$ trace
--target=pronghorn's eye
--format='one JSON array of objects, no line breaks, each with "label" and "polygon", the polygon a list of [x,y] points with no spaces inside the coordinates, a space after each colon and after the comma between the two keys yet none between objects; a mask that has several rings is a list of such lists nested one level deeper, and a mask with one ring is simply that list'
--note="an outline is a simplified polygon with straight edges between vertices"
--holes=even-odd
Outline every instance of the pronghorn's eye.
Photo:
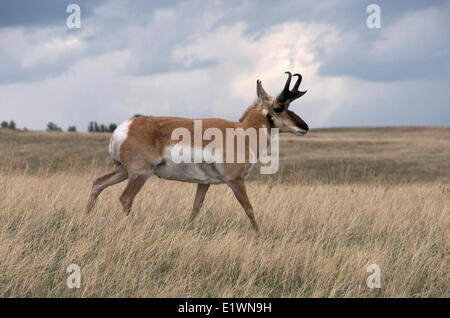
[{"label": "pronghorn's eye", "polygon": [[283,111],[283,108],[281,107],[279,108],[274,108],[274,111],[277,113],[279,113]]}]

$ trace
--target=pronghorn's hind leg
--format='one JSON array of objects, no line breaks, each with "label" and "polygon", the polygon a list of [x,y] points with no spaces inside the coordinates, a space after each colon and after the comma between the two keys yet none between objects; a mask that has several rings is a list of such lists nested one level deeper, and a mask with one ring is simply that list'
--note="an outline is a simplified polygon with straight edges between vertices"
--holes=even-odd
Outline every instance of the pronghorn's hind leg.
[{"label": "pronghorn's hind leg", "polygon": [[243,208],[249,219],[253,228],[257,233],[259,232],[259,228],[254,216],[253,208],[248,198],[244,181],[243,179],[237,179],[235,180],[227,181],[227,183],[232,190],[235,196]]},{"label": "pronghorn's hind leg", "polygon": [[151,171],[146,173],[129,173],[128,184],[120,197],[120,201],[123,207],[125,214],[127,215],[130,213],[133,201],[135,197],[140,190],[148,179],[153,173]]},{"label": "pronghorn's hind leg", "polygon": [[128,174],[125,168],[120,164],[118,164],[113,172],[110,173],[96,179],[93,184],[85,211],[88,215],[90,213],[93,207],[96,200],[102,191],[109,186],[116,184],[125,180],[128,178]]},{"label": "pronghorn's hind leg", "polygon": [[193,208],[187,224],[188,228],[191,228],[194,220],[201,208],[206,194],[210,186],[210,184],[198,184],[196,192],[196,196],[195,196]]}]

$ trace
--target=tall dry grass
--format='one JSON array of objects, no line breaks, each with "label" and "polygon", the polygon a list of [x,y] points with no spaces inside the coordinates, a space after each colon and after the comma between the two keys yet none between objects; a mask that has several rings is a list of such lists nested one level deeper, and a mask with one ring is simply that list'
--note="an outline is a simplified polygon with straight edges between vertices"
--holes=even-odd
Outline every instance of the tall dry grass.
[{"label": "tall dry grass", "polygon": [[[45,175],[6,173],[0,174],[0,297],[167,297],[388,297],[449,297],[448,249],[450,188],[442,182],[389,185],[381,182],[362,184],[294,184],[250,182],[247,188],[262,232],[255,236],[244,213],[226,186],[213,186],[205,199],[205,204],[192,230],[186,230],[184,226],[192,206],[195,185],[151,178],[136,198],[131,218],[123,216],[118,199],[124,184],[114,186],[103,191],[91,216],[82,214],[91,183],[98,171],[74,174],[62,172]],[[369,289],[366,285],[368,264],[379,264],[382,274],[381,289]],[[68,289],[66,267],[73,263],[81,266],[81,289]]]}]

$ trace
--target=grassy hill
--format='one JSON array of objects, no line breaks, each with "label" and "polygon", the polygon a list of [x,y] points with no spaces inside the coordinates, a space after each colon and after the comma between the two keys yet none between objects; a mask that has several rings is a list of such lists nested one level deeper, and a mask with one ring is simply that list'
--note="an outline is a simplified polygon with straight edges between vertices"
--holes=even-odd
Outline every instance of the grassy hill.
[{"label": "grassy hill", "polygon": [[[392,183],[413,181],[418,182],[448,181],[450,177],[450,127],[382,127],[378,128],[349,128],[313,129],[304,138],[281,134],[280,151],[280,169],[275,177],[287,182],[367,182],[371,180],[380,180]],[[112,166],[108,151],[110,134],[106,133],[31,132],[0,130],[0,166],[3,171],[14,170],[26,170],[31,173],[51,173],[59,171],[83,172],[94,168],[107,169]],[[255,173],[259,169],[255,169],[252,178],[257,177]],[[275,176],[268,176],[264,179],[273,178]]]}]

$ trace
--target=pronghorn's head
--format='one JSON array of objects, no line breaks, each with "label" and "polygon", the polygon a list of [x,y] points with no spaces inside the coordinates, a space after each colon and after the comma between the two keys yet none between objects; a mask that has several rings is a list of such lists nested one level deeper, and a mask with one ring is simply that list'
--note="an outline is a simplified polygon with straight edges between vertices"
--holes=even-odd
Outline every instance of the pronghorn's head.
[{"label": "pronghorn's head", "polygon": [[[305,135],[308,131],[308,125],[296,114],[292,111],[288,109],[289,106],[292,101],[304,95],[307,91],[299,91],[298,88],[303,77],[299,74],[292,75],[290,72],[285,72],[288,74],[288,78],[282,92],[275,98],[274,98],[266,93],[262,86],[261,81],[257,80],[257,94],[259,99],[260,99],[263,112],[267,117],[269,121],[274,128],[279,128],[280,132],[289,132],[298,135]],[[291,91],[289,88],[292,76],[297,76],[298,78]]]}]

